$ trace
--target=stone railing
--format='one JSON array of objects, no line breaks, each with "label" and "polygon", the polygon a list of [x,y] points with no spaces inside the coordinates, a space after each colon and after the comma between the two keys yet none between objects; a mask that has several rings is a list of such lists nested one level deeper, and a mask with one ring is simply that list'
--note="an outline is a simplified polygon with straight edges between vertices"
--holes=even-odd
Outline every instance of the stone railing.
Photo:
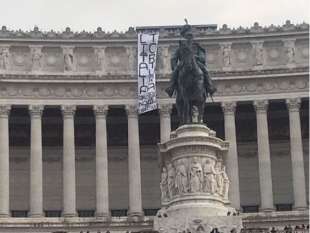
[{"label": "stone railing", "polygon": [[[36,27],[31,32],[11,31],[3,27],[0,31],[0,75],[16,75],[22,78],[26,75],[34,75],[69,76],[74,77],[87,74],[90,78],[97,77],[105,79],[136,79],[136,63],[137,49],[136,44],[137,32],[146,28],[131,28],[125,33],[114,32],[106,33],[99,28],[95,33],[82,32],[74,33],[68,28],[63,32],[42,32]],[[279,72],[290,72],[308,69],[309,53],[308,41],[309,37],[309,24],[292,25],[288,20],[283,26],[277,27],[272,25],[264,28],[255,23],[253,27],[247,28],[230,29],[225,25],[217,31],[215,25],[194,25],[194,36],[207,51],[206,60],[212,76],[259,73],[272,70]],[[160,31],[160,38],[158,54],[157,71],[159,78],[166,78],[171,72],[170,65],[170,59],[177,46],[180,26],[154,28]]]}]

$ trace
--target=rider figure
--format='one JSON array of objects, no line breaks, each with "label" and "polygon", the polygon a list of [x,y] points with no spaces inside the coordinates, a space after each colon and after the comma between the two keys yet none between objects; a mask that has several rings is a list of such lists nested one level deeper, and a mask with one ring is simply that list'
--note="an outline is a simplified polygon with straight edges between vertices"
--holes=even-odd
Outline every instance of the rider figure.
[{"label": "rider figure", "polygon": [[193,39],[192,28],[191,27],[187,22],[185,19],[186,23],[182,28],[180,33],[182,37],[186,39],[186,41],[179,41],[180,46],[179,47],[176,51],[171,59],[172,75],[170,82],[170,86],[165,90],[171,98],[174,92],[177,88],[178,82],[177,83],[178,77],[178,75],[179,71],[183,64],[180,63],[180,52],[181,54],[180,48],[186,44],[187,46],[191,46],[195,54],[195,60],[197,64],[203,73],[204,81],[204,85],[206,89],[206,92],[210,94],[212,96],[216,90],[215,86],[214,86],[210,77],[209,76],[206,65],[205,56],[205,51],[198,43],[194,42],[193,43]]}]

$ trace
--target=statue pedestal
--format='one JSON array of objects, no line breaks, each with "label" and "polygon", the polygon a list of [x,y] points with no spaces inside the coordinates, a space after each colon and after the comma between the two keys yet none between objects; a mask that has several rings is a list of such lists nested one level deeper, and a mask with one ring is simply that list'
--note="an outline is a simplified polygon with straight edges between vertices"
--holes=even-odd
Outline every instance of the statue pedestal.
[{"label": "statue pedestal", "polygon": [[229,187],[229,179],[225,171],[224,161],[228,151],[229,143],[216,137],[215,131],[211,130],[206,126],[201,124],[191,124],[189,125],[183,125],[171,133],[170,140],[159,145],[161,172],[161,181],[160,185],[162,196],[162,209],[158,211],[157,215],[154,219],[154,229],[160,232],[181,232],[185,231],[196,232],[210,232],[213,228],[217,228],[221,232],[229,232],[234,228],[239,232],[242,226],[242,221],[240,216],[227,216],[228,211],[232,213],[235,211],[229,205],[228,195]]}]

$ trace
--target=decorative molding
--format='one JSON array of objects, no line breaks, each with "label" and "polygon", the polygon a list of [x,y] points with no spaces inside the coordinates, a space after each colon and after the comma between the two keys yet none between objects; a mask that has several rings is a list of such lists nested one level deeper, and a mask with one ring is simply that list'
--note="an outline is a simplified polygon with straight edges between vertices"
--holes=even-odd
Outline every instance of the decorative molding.
[{"label": "decorative molding", "polygon": [[173,105],[174,104],[159,104],[159,111],[161,115],[170,115],[172,111]]}]

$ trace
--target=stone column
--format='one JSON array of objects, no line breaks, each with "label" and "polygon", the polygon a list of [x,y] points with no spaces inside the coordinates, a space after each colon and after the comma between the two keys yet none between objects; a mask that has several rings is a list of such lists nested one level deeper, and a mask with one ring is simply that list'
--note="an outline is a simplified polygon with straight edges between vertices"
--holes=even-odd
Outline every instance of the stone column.
[{"label": "stone column", "polygon": [[127,105],[126,110],[128,118],[128,161],[129,183],[129,206],[128,217],[132,220],[136,220],[140,219],[143,215],[142,205],[141,182],[140,152],[139,133],[139,128],[138,115],[136,106]]},{"label": "stone column", "polygon": [[270,150],[268,130],[267,111],[268,107],[268,103],[267,99],[262,101],[255,101],[254,104],[256,112],[257,124],[257,139],[258,151],[259,173],[260,192],[261,196],[261,205],[260,209],[263,211],[271,211],[274,209],[273,198],[272,182],[271,167]]},{"label": "stone column", "polygon": [[29,109],[31,121],[31,135],[30,158],[30,217],[43,217],[43,178],[42,171],[43,173],[42,158],[42,113],[45,106],[39,105],[29,105]]},{"label": "stone column", "polygon": [[108,175],[108,161],[107,140],[106,117],[108,110],[108,106],[94,106],[94,110],[96,118],[96,216],[104,220],[108,220],[110,218],[109,203]]},{"label": "stone column", "polygon": [[162,144],[170,139],[171,127],[171,118],[170,116],[172,108],[172,104],[163,104],[159,106],[160,120],[160,140]]},{"label": "stone column", "polygon": [[298,209],[303,209],[307,208],[306,195],[305,180],[305,176],[303,156],[303,152],[301,132],[300,117],[299,109],[300,107],[300,99],[296,98],[294,99],[290,99],[286,100],[287,105],[289,113],[290,137],[291,158],[292,162],[293,187],[294,191],[294,208],[300,210]]},{"label": "stone column", "polygon": [[11,107],[8,105],[0,105],[0,218],[3,217],[9,217],[10,213],[9,204],[9,114]]},{"label": "stone column", "polygon": [[240,201],[239,178],[238,158],[237,145],[236,135],[235,122],[235,114],[236,102],[222,102],[222,106],[224,114],[225,136],[225,140],[229,142],[229,148],[228,155],[226,161],[227,173],[231,183],[229,193],[229,199],[232,206],[238,210],[240,209]]},{"label": "stone column", "polygon": [[72,217],[76,216],[76,187],[75,166],[75,153],[74,130],[74,116],[76,108],[75,106],[62,106],[63,122],[63,217]]}]

